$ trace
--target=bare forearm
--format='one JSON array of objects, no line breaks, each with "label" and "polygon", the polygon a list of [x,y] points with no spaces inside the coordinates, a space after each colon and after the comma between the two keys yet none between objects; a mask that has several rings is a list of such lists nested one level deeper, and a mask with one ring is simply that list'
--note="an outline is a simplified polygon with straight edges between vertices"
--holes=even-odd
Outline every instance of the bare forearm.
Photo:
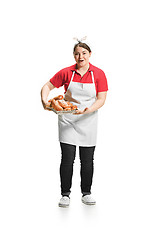
[{"label": "bare forearm", "polygon": [[50,81],[48,82],[42,87],[41,92],[41,98],[43,105],[45,103],[46,104],[47,103],[47,99],[50,92],[52,90],[56,87],[52,85]]},{"label": "bare forearm", "polygon": [[42,102],[46,103],[47,101],[48,96],[50,92],[50,90],[48,86],[46,85],[44,85],[41,90],[41,98]]},{"label": "bare forearm", "polygon": [[89,112],[93,112],[97,110],[103,106],[105,102],[103,99],[98,99],[91,105],[93,106],[89,107]]},{"label": "bare forearm", "polygon": [[77,110],[75,114],[84,114],[91,113],[97,110],[103,106],[105,102],[106,98],[106,96],[107,92],[99,92],[97,96],[97,98],[93,104],[88,108],[86,108],[83,110]]}]

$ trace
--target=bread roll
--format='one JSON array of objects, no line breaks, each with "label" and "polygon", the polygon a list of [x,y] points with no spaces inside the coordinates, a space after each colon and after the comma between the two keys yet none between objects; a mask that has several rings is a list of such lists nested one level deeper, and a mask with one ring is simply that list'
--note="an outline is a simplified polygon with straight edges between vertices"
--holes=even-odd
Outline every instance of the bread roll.
[{"label": "bread roll", "polygon": [[69,106],[65,100],[58,100],[59,105],[63,108],[64,108],[64,109],[69,107]]},{"label": "bread roll", "polygon": [[59,102],[54,99],[52,99],[51,104],[53,108],[57,111],[62,111],[63,109],[59,104]]},{"label": "bread roll", "polygon": [[60,95],[54,98],[56,100],[62,100],[63,99],[63,95]]},{"label": "bread roll", "polygon": [[73,105],[71,102],[67,101],[68,106],[70,107],[74,106]]},{"label": "bread roll", "polygon": [[71,110],[76,110],[77,108],[76,104],[75,106],[74,104],[72,107],[71,105]]},{"label": "bread roll", "polygon": [[66,107],[68,108],[64,108],[64,111],[71,111],[71,107]]}]

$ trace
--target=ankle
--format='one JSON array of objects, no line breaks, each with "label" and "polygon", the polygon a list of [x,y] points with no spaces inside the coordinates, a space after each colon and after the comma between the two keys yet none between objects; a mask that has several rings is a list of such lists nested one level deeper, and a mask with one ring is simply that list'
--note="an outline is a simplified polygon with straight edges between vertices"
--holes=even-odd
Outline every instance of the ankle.
[{"label": "ankle", "polygon": [[83,197],[87,195],[92,195],[89,193],[85,193],[81,196]]},{"label": "ankle", "polygon": [[68,197],[70,200],[70,196],[68,195],[62,195],[62,197]]}]

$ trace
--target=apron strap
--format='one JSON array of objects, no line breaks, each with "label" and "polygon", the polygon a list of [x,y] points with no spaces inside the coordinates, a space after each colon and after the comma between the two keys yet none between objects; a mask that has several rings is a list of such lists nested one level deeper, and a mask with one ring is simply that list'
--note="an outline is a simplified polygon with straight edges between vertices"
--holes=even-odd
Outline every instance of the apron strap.
[{"label": "apron strap", "polygon": [[73,79],[75,72],[74,70],[70,81],[70,83],[71,83]]},{"label": "apron strap", "polygon": [[92,81],[95,85],[95,79],[94,78],[93,71],[91,71]]}]

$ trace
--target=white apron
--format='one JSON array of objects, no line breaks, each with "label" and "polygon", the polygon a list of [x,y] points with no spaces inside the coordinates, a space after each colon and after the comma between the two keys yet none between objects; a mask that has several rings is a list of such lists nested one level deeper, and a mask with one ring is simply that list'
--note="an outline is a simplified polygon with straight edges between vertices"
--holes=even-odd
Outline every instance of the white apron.
[{"label": "white apron", "polygon": [[[59,141],[65,143],[81,146],[96,146],[97,132],[98,111],[94,111],[94,112],[87,114],[73,115],[75,114],[66,114],[58,115],[59,137]],[[82,110],[86,108],[87,107],[89,107],[95,102],[96,98],[96,92],[95,83],[94,79],[93,72],[91,72],[92,78],[92,83],[87,83],[73,82],[73,78],[75,73],[75,71],[74,71],[69,85],[66,93],[65,96],[69,95],[73,98],[80,102],[81,103],[76,103],[71,101],[72,103],[77,105],[78,109]]]}]

